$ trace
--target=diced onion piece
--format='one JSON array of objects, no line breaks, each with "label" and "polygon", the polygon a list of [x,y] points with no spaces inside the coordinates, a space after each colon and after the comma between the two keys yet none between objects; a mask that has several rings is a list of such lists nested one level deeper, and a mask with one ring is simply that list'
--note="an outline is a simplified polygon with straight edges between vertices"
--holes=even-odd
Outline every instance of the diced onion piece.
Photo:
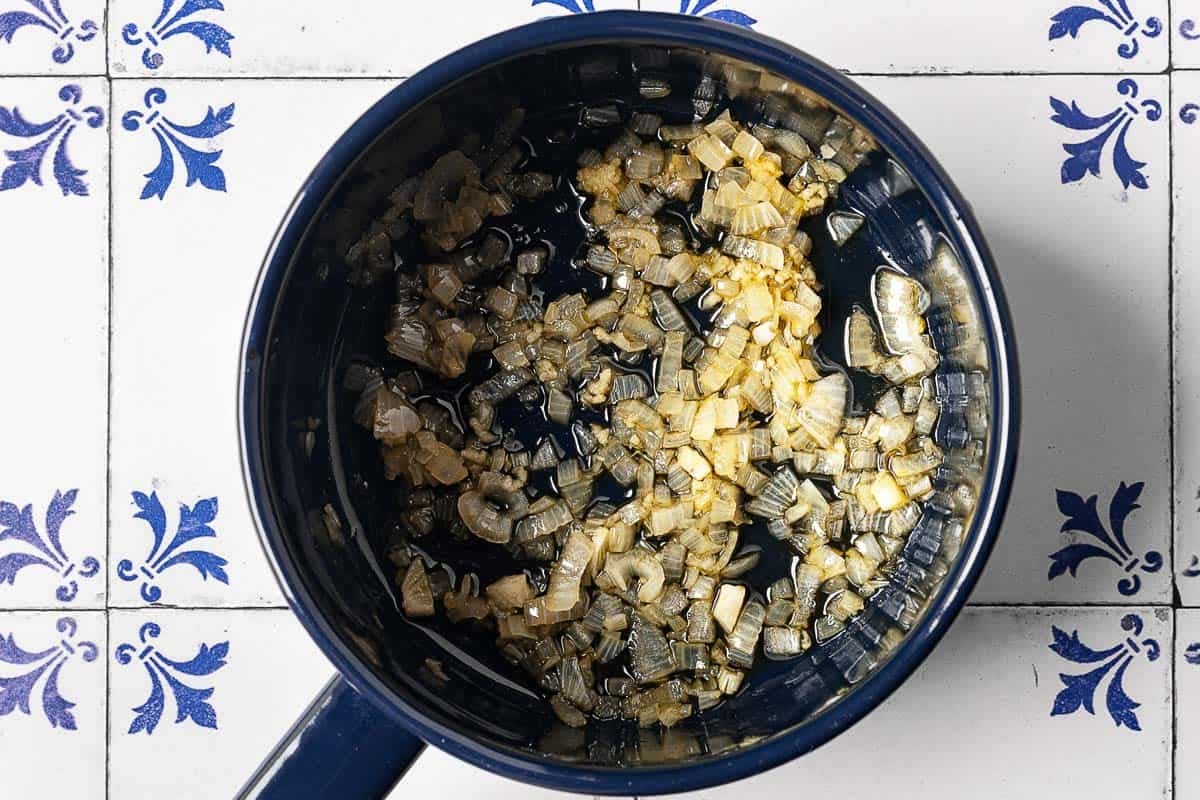
[{"label": "diced onion piece", "polygon": [[773,269],[783,269],[785,265],[783,250],[779,247],[767,242],[749,239],[741,236],[729,235],[722,243],[722,252],[735,258],[740,258],[756,262]]},{"label": "diced onion piece", "polygon": [[731,232],[736,235],[747,236],[759,233],[768,229],[782,227],[785,223],[779,211],[770,202],[759,202],[752,205],[748,205],[738,208],[734,215],[731,226]]},{"label": "diced onion piece", "polygon": [[592,554],[591,542],[577,525],[567,537],[557,560],[551,572],[547,593],[545,597],[547,610],[551,612],[562,612],[569,611],[579,602],[581,583]]},{"label": "diced onion piece", "polygon": [[404,577],[401,587],[402,601],[405,615],[409,617],[425,617],[432,616],[435,612],[434,599],[428,575],[423,561],[419,557],[413,559]]},{"label": "diced onion piece", "polygon": [[871,485],[871,494],[878,506],[885,511],[889,511],[899,508],[907,503],[908,499],[904,491],[897,483],[894,477],[889,472],[880,472]]},{"label": "diced onion piece", "polygon": [[732,146],[733,151],[745,161],[749,162],[754,161],[763,155],[765,149],[763,143],[749,132],[743,130],[738,132],[734,139]]},{"label": "diced onion piece", "polygon": [[848,387],[847,379],[840,373],[833,373],[816,382],[812,387],[811,392],[798,411],[798,420],[807,433],[823,447],[829,447],[840,429],[845,412]]},{"label": "diced onion piece", "polygon": [[686,446],[679,448],[676,452],[677,463],[695,480],[703,480],[711,474],[711,465],[698,451],[691,447]]},{"label": "diced onion piece", "polygon": [[551,387],[547,392],[546,414],[551,420],[561,425],[569,424],[573,411],[573,403],[570,397],[560,390]]},{"label": "diced onion piece", "polygon": [[705,133],[688,143],[687,148],[689,152],[711,171],[718,171],[728,165],[734,156],[733,151],[718,138],[709,133]]},{"label": "diced onion piece", "polygon": [[745,600],[746,592],[746,587],[735,584],[722,584],[718,590],[712,608],[713,617],[725,633],[731,633],[735,628]]}]

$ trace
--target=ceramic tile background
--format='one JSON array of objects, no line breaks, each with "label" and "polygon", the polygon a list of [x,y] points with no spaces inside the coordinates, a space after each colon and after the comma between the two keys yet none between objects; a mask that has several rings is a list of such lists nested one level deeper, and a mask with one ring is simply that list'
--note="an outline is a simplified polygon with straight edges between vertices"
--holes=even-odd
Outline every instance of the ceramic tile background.
[{"label": "ceramic tile background", "polygon": [[[30,798],[228,797],[332,671],[293,620],[258,550],[238,478],[233,406],[236,349],[244,305],[268,237],[297,185],[329,141],[373,101],[418,67],[470,40],[540,16],[638,7],[634,0],[460,0],[429,4],[378,0],[0,0],[0,344],[5,376],[0,412],[0,796]],[[810,785],[867,796],[886,782],[897,797],[1197,798],[1200,735],[1200,358],[1200,278],[1200,0],[1012,0],[1006,3],[872,0],[641,0],[642,9],[702,14],[783,38],[855,75],[921,134],[974,204],[1001,267],[1020,335],[1025,411],[1020,473],[1001,540],[969,608],[934,657],[872,717],[816,754],[738,785],[688,798],[772,797]],[[463,796],[549,797],[428,751],[404,780],[403,793],[440,796],[449,780]],[[1125,548],[1109,553],[1098,530],[1060,532],[1072,509],[1094,497],[1107,527],[1111,503],[1124,508]],[[1064,147],[1090,141],[1096,160],[1090,173]],[[161,145],[157,119],[191,131]],[[1071,123],[1115,112],[1116,127]]]}]

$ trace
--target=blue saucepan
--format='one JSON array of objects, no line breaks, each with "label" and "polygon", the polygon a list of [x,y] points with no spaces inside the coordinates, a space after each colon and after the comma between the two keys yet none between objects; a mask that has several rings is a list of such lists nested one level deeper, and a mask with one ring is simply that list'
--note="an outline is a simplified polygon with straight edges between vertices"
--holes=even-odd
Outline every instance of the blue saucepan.
[{"label": "blue saucepan", "polygon": [[[750,776],[812,750],[861,719],[901,684],[941,639],[978,579],[1001,522],[1015,462],[1018,393],[1013,332],[995,268],[970,208],[923,145],[885,106],[832,68],[785,44],[741,28],[707,20],[643,12],[608,12],[549,19],[493,36],[448,56],[401,83],[355,122],[312,171],[285,217],[266,258],[248,314],[242,355],[239,412],[246,487],[266,549],[296,615],[340,673],[249,783],[247,797],[383,797],[427,743],[510,779],[586,794],[645,795],[693,790]],[[472,133],[488,136],[516,104],[538,116],[614,101],[637,104],[631,88],[645,76],[668,81],[673,93],[658,106],[669,116],[689,116],[696,103],[731,102],[746,116],[802,129],[844,115],[871,135],[879,146],[850,176],[836,202],[856,233],[840,247],[817,240],[816,265],[827,285],[885,262],[922,277],[933,292],[928,328],[945,357],[934,379],[942,415],[935,436],[948,455],[936,481],[946,502],[926,514],[865,611],[841,634],[792,661],[767,663],[754,670],[740,694],[666,732],[599,722],[579,731],[563,727],[536,693],[498,657],[489,636],[475,640],[446,624],[413,625],[399,612],[386,554],[399,532],[373,440],[352,422],[356,394],[345,387],[347,369],[356,361],[386,361],[383,339],[391,293],[391,270],[412,267],[400,255],[351,252],[383,200],[401,182]],[[559,250],[547,274],[554,274],[574,254]]]}]

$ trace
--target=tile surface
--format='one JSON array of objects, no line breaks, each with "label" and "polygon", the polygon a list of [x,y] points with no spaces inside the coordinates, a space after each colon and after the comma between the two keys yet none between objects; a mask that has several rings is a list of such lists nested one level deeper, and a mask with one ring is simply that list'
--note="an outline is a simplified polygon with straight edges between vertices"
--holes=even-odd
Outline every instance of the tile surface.
[{"label": "tile surface", "polygon": [[[118,568],[109,577],[113,605],[138,605],[155,600],[173,605],[283,605],[283,600],[262,555],[242,487],[235,412],[238,355],[245,309],[270,239],[299,185],[332,140],[395,81],[241,81],[123,81],[115,83],[114,106],[123,119],[114,140],[111,515],[112,556]],[[202,519],[215,534],[199,541],[201,556],[168,566],[174,555],[152,551],[154,523],[173,537],[182,522]],[[144,122],[158,110],[171,123],[189,125],[208,119],[211,137],[190,139],[185,145],[219,157],[201,163],[172,145],[163,152],[158,139],[162,126]],[[143,516],[143,504],[166,515],[155,523]]]},{"label": "tile surface", "polygon": [[[1186,609],[1177,612],[1174,663],[1176,677],[1177,709],[1195,709],[1200,701],[1200,610]],[[1178,715],[1176,735],[1176,748],[1177,778],[1175,797],[1181,800],[1200,796],[1200,773],[1194,768],[1200,753],[1200,716],[1185,712]]]},{"label": "tile surface", "polygon": [[[390,2],[386,0],[363,0],[353,3],[332,3],[321,0],[260,0],[229,4],[222,10],[209,8],[172,23],[173,15],[158,23],[162,0],[111,0],[110,15],[114,26],[109,33],[113,76],[253,75],[257,76],[408,75],[440,57],[471,42],[513,26],[592,5],[597,10],[636,8],[636,0],[533,0],[453,0],[443,3]],[[192,20],[206,23],[200,35],[177,31]],[[146,39],[146,31],[159,35],[154,44]]]},{"label": "tile surface", "polygon": [[316,648],[288,610],[216,611],[150,609],[111,612],[109,790],[112,797],[151,797],[167,793],[177,798],[231,797],[334,672]]},{"label": "tile surface", "polygon": [[100,78],[0,78],[0,150],[5,151],[0,180],[0,296],[6,299],[0,321],[6,387],[0,431],[6,463],[0,493],[0,608],[45,607],[58,604],[102,608],[104,595],[107,396],[108,85]]},{"label": "tile surface", "polygon": [[106,621],[104,612],[0,612],[0,775],[6,798],[105,797],[106,689],[105,680]]},{"label": "tile surface", "polygon": [[835,0],[812,0],[798,4],[773,0],[642,0],[643,10],[681,12],[745,24],[787,42],[843,70],[866,73],[1151,72],[1168,67],[1167,0],[1131,0],[1121,3],[1098,0],[1029,0],[1020,4],[923,0],[901,3],[885,0],[862,0],[851,5]]},{"label": "tile surface", "polygon": [[[1013,496],[996,549],[972,600],[980,602],[1167,602],[1171,597],[1169,480],[1168,279],[1169,215],[1168,88],[1165,76],[1141,76],[1121,94],[1115,76],[1023,77],[868,78],[862,83],[898,113],[920,135],[973,206],[991,247],[1013,313],[1023,389],[1021,449]],[[1140,171],[1148,188],[1138,188],[1136,175],[1127,188],[1116,166],[1116,140],[1103,143],[1098,174],[1064,182],[1069,165],[1063,145],[1094,136],[1052,122],[1052,97],[1099,117],[1133,99],[1124,145],[1143,166]],[[1072,544],[1099,543],[1094,533],[1058,531],[1091,496],[1097,494],[1102,524],[1112,528],[1108,513],[1113,498],[1131,496],[1119,488],[1125,482],[1140,506],[1125,517],[1126,550],[1084,559],[1075,570],[1050,578],[1053,554]],[[953,126],[945,123],[946,108],[956,109]]]},{"label": "tile surface", "polygon": [[105,25],[106,4],[104,0],[0,0],[0,75],[104,75],[107,71]]},{"label": "tile surface", "polygon": [[[1196,272],[1200,262],[1200,231],[1193,222],[1200,213],[1200,187],[1195,180],[1176,181],[1173,192],[1175,220],[1173,257],[1175,282],[1174,327],[1176,363],[1175,447],[1176,455],[1176,569],[1179,593],[1188,605],[1200,605],[1200,367],[1197,363],[1196,335],[1200,333],[1200,275]],[[1200,72],[1177,72],[1172,77],[1173,106],[1172,113],[1174,168],[1176,176],[1200,176]]]},{"label": "tile surface", "polygon": [[[726,800],[730,798],[790,796],[798,786],[831,786],[850,797],[875,794],[882,784],[898,788],[902,797],[965,797],[1000,800],[1023,797],[1086,798],[1104,797],[1159,798],[1171,781],[1171,690],[1168,672],[1172,631],[1170,611],[1143,609],[1014,609],[968,608],[932,658],[871,716],[828,745],[792,763],[727,787],[675,796],[680,800]],[[1101,663],[1073,663],[1052,650],[1051,643],[1079,658],[1084,648],[1114,649]],[[1065,681],[1097,667],[1104,670],[1092,692],[1071,692]],[[1114,681],[1119,693],[1137,705],[1118,727],[1112,715]]]},{"label": "tile surface", "polygon": [[[401,79],[471,40],[546,16],[639,7],[637,0],[457,0],[428,4],[383,0],[0,0],[0,295],[5,381],[0,408],[0,796],[27,798],[229,797],[333,672],[289,611],[260,550],[241,486],[235,419],[236,356],[246,302],[271,234],[310,167],[354,118]],[[642,9],[690,13],[778,37],[858,77],[922,137],[971,203],[987,235],[1016,320],[1024,403],[1021,461],[1007,520],[973,601],[932,658],[873,715],[816,753],[734,786],[686,795],[687,800],[750,800],[808,792],[933,798],[1200,798],[1194,763],[1200,745],[1200,359],[1196,359],[1200,194],[1200,0],[1014,0],[1006,3],[864,0],[852,7],[827,0],[640,0]],[[457,795],[504,798],[566,798],[506,780],[430,748],[391,797]]]},{"label": "tile surface", "polygon": [[1179,68],[1193,68],[1200,67],[1200,0],[1172,0],[1171,8],[1172,66]]}]

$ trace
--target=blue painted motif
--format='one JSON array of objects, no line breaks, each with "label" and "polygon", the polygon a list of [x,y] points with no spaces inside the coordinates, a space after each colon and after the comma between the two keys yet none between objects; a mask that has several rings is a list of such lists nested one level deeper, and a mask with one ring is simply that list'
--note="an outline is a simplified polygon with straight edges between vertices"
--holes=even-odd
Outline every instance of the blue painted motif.
[{"label": "blue painted motif", "polygon": [[1200,30],[1198,30],[1195,20],[1191,19],[1183,19],[1179,26],[1179,33],[1184,39],[1193,40],[1200,39]]},{"label": "blue painted motif", "polygon": [[52,59],[57,63],[64,64],[70,61],[76,52],[74,42],[89,42],[98,34],[98,26],[93,20],[88,19],[75,26],[64,11],[59,0],[24,0],[35,11],[16,10],[0,13],[0,39],[10,44],[16,32],[25,27],[46,29],[59,39],[51,54]]},{"label": "blue painted motif", "polygon": [[1153,638],[1138,639],[1143,629],[1143,622],[1137,614],[1128,614],[1121,619],[1121,628],[1130,634],[1124,641],[1104,650],[1095,650],[1081,643],[1076,630],[1069,635],[1052,625],[1053,643],[1049,645],[1051,650],[1066,660],[1078,664],[1100,664],[1084,674],[1059,674],[1064,687],[1057,695],[1050,716],[1071,714],[1082,708],[1090,714],[1095,714],[1095,694],[1106,677],[1111,676],[1104,697],[1107,710],[1117,727],[1126,727],[1134,731],[1141,730],[1135,710],[1141,705],[1129,697],[1124,690],[1123,681],[1126,672],[1137,656],[1142,655],[1150,662],[1157,660],[1161,654],[1160,644]]},{"label": "blue painted motif", "polygon": [[115,649],[115,659],[119,664],[128,665],[136,659],[143,665],[150,680],[150,692],[144,703],[131,709],[135,715],[128,730],[129,735],[143,731],[152,736],[160,721],[166,704],[165,686],[170,689],[176,708],[175,724],[190,720],[200,727],[214,729],[218,728],[216,711],[209,702],[215,690],[211,688],[197,688],[183,682],[182,676],[202,677],[211,675],[226,665],[229,648],[228,641],[210,645],[201,642],[196,655],[186,661],[178,661],[165,657],[150,640],[157,638],[161,632],[160,625],[148,621],[139,628],[139,644],[123,643]]},{"label": "blue painted motif", "polygon": [[32,504],[19,508],[10,502],[0,501],[0,542],[10,541],[22,543],[26,548],[0,556],[0,584],[14,585],[17,578],[27,567],[42,568],[56,572],[62,580],[54,595],[61,602],[71,602],[78,594],[78,580],[92,578],[99,572],[100,564],[96,557],[88,556],[78,561],[70,557],[61,543],[61,528],[64,520],[75,513],[72,509],[78,494],[78,489],[71,489],[65,493],[57,491],[47,507],[44,519],[44,536],[38,532],[33,516]]},{"label": "blue painted motif", "polygon": [[1200,665],[1200,643],[1193,643],[1186,649],[1184,657],[1186,662],[1192,665]]},{"label": "blue painted motif", "polygon": [[712,6],[717,4],[718,0],[680,0],[680,9],[679,13],[708,18],[746,27],[750,27],[758,23],[756,19],[740,11],[728,9],[709,10]]},{"label": "blue painted motif", "polygon": [[1078,542],[1069,545],[1048,556],[1052,560],[1047,579],[1052,580],[1068,572],[1075,578],[1080,564],[1093,558],[1110,561],[1122,567],[1127,575],[1118,581],[1117,588],[1122,595],[1132,596],[1141,589],[1141,579],[1137,572],[1156,573],[1163,567],[1162,554],[1155,550],[1149,550],[1140,558],[1134,556],[1126,538],[1125,523],[1130,513],[1141,507],[1137,502],[1145,485],[1141,482],[1128,486],[1121,481],[1109,504],[1108,514],[1111,533],[1101,522],[1097,509],[1098,495],[1091,495],[1086,501],[1077,493],[1056,489],[1058,509],[1066,518],[1059,532],[1078,532],[1091,536],[1096,543]]},{"label": "blue painted motif", "polygon": [[1159,18],[1151,16],[1140,23],[1130,10],[1127,0],[1093,0],[1093,6],[1077,5],[1069,7],[1052,16],[1048,39],[1052,41],[1067,36],[1077,38],[1082,28],[1091,22],[1104,22],[1123,34],[1126,40],[1117,46],[1118,55],[1126,59],[1133,59],[1140,50],[1139,35],[1149,39],[1155,38],[1162,33],[1163,25]]},{"label": "blue painted motif", "polygon": [[11,633],[0,636],[0,662],[19,666],[19,674],[0,678],[0,717],[19,709],[26,715],[31,715],[31,697],[38,683],[45,676],[41,692],[41,705],[43,714],[52,727],[73,731],[77,729],[77,722],[71,710],[76,704],[64,698],[58,690],[59,676],[63,667],[77,654],[86,662],[94,662],[98,655],[98,647],[91,641],[73,641],[78,627],[74,618],[64,617],[57,620],[56,627],[61,636],[58,643],[38,652],[26,651],[19,646]]},{"label": "blue painted motif", "polygon": [[64,196],[72,195],[87,196],[90,188],[82,178],[88,172],[74,166],[69,156],[68,143],[71,135],[81,122],[92,128],[99,128],[104,124],[105,114],[101,107],[93,105],[79,109],[75,108],[82,102],[82,89],[79,85],[69,84],[61,87],[58,97],[68,104],[62,112],[48,121],[34,124],[24,118],[19,108],[0,106],[0,132],[25,139],[40,139],[25,149],[7,149],[3,152],[10,163],[0,176],[0,191],[16,189],[28,182],[38,186],[42,185],[41,164],[52,147],[57,143],[52,162],[53,174]]},{"label": "blue painted motif", "polygon": [[143,125],[154,134],[159,145],[160,155],[158,164],[143,176],[148,179],[139,198],[143,200],[156,197],[163,200],[174,179],[176,153],[183,163],[186,171],[185,186],[191,186],[197,183],[208,189],[223,192],[227,190],[225,172],[216,164],[224,150],[203,151],[189,145],[185,140],[211,140],[233,127],[231,120],[235,110],[235,104],[230,104],[216,111],[210,105],[204,118],[196,124],[180,125],[167,118],[157,107],[165,102],[167,94],[163,88],[155,87],[148,90],[143,98],[146,111],[130,110],[122,116],[122,126],[129,131],[138,131]]},{"label": "blue painted motif", "polygon": [[1080,131],[1100,131],[1095,136],[1082,142],[1062,144],[1063,149],[1070,155],[1062,164],[1061,179],[1063,184],[1080,181],[1087,173],[1099,177],[1102,157],[1110,139],[1113,143],[1111,156],[1113,167],[1124,188],[1128,189],[1132,185],[1141,189],[1148,189],[1148,181],[1140,169],[1147,164],[1133,159],[1127,148],[1126,137],[1134,121],[1142,116],[1143,109],[1146,119],[1154,123],[1162,117],[1162,105],[1157,100],[1146,99],[1135,105],[1133,101],[1138,97],[1139,87],[1133,79],[1125,78],[1117,83],[1117,93],[1129,99],[1104,116],[1094,117],[1084,113],[1073,100],[1069,106],[1063,101],[1051,96],[1050,102],[1053,112],[1052,121],[1068,129]]},{"label": "blue painted motif", "polygon": [[1185,124],[1193,124],[1197,119],[1200,112],[1200,105],[1193,103],[1186,103],[1179,109],[1179,119]]},{"label": "blue painted motif", "polygon": [[1200,557],[1193,555],[1190,562],[1189,566],[1183,570],[1182,574],[1186,577],[1192,578],[1200,576]]},{"label": "blue painted motif", "polygon": [[595,12],[594,4],[594,0],[533,0],[532,4],[534,7],[546,4],[558,6],[572,13],[590,13]]},{"label": "blue painted motif", "polygon": [[177,0],[162,0],[162,9],[157,19],[143,31],[134,23],[125,24],[122,29],[122,39],[131,46],[145,45],[140,60],[149,69],[158,69],[164,62],[164,56],[158,50],[167,39],[180,35],[189,35],[204,43],[206,55],[215,51],[231,58],[230,41],[235,38],[227,29],[213,22],[200,20],[188,20],[192,16],[204,10],[224,11],[222,0],[184,0],[177,11],[173,11]]},{"label": "blue painted motif", "polygon": [[153,537],[152,548],[137,569],[129,558],[119,561],[117,571],[120,579],[127,582],[141,581],[140,594],[145,601],[151,603],[160,602],[163,590],[156,583],[160,574],[174,567],[188,565],[198,571],[205,581],[210,577],[224,584],[230,582],[224,567],[228,564],[227,560],[207,550],[193,549],[179,550],[186,544],[200,538],[216,538],[216,531],[208,524],[215,520],[218,512],[218,501],[216,497],[200,500],[190,507],[181,503],[177,527],[173,538],[164,546],[167,524],[165,511],[155,491],[148,496],[140,492],[132,492],[133,501],[140,511],[132,516],[145,521],[150,527]]}]

